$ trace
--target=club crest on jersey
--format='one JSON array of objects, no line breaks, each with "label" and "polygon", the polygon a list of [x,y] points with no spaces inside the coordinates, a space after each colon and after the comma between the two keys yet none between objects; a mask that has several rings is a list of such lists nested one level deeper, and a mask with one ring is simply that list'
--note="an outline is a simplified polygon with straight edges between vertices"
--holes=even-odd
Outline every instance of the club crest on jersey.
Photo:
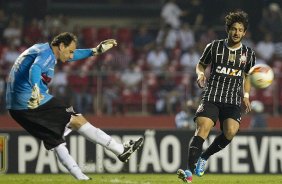
[{"label": "club crest on jersey", "polygon": [[219,66],[217,66],[216,71],[217,73],[224,74],[232,76],[240,76],[242,75],[242,71],[240,70],[230,68]]},{"label": "club crest on jersey", "polygon": [[242,53],[241,57],[240,58],[240,63],[244,64],[244,62],[245,64],[247,60],[246,53]]},{"label": "club crest on jersey", "polygon": [[233,62],[235,62],[236,58],[236,55],[234,54],[230,54],[228,57],[228,61]]}]

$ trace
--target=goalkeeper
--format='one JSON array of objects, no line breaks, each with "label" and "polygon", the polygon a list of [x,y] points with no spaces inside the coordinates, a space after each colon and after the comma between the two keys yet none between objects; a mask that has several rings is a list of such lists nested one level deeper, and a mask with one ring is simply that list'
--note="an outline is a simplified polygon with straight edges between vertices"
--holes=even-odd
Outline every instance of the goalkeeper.
[{"label": "goalkeeper", "polygon": [[33,136],[43,141],[44,145],[47,150],[54,150],[58,159],[77,180],[89,180],[90,178],[83,173],[80,168],[70,154],[66,147],[65,136],[73,130],[75,130],[93,143],[97,143],[101,145],[116,154],[120,161],[125,162],[129,159],[130,155],[140,147],[143,142],[143,138],[123,144],[117,142],[106,133],[90,124],[82,115],[74,111],[73,106],[69,107],[48,93],[48,84],[54,76],[54,68],[57,62],[71,62],[93,56],[96,56],[105,52],[113,47],[117,46],[116,40],[112,39],[102,41],[97,47],[90,49],[76,49],[77,39],[72,33],[65,32],[56,36],[51,43],[44,43],[36,44],[24,51],[16,60],[10,72],[7,84],[6,97],[6,107],[14,120]]}]

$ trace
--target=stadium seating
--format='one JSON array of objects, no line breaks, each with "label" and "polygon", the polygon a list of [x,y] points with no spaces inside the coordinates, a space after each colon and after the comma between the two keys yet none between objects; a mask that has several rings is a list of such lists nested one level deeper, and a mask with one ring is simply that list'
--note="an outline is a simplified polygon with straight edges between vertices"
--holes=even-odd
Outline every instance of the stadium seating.
[{"label": "stadium seating", "polygon": [[113,29],[110,27],[100,27],[102,28],[98,28],[97,34],[97,38],[99,42],[110,38],[113,38]]},{"label": "stadium seating", "polygon": [[120,42],[127,43],[131,43],[132,41],[132,30],[129,28],[125,28],[125,27],[123,28],[119,28],[117,31],[117,41]]},{"label": "stadium seating", "polygon": [[93,47],[95,43],[96,41],[97,43],[97,32],[98,32],[96,28],[92,27],[86,27],[82,29],[81,32],[83,36],[83,40],[86,47]]}]

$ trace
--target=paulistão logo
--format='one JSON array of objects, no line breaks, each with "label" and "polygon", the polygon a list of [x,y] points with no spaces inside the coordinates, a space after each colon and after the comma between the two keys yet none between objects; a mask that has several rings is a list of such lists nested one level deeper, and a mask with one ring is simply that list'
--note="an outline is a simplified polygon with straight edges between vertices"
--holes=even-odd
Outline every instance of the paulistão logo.
[{"label": "paulist\u00e3o logo", "polygon": [[0,173],[5,173],[7,171],[8,165],[8,159],[7,155],[8,151],[8,135],[6,134],[0,134]]}]

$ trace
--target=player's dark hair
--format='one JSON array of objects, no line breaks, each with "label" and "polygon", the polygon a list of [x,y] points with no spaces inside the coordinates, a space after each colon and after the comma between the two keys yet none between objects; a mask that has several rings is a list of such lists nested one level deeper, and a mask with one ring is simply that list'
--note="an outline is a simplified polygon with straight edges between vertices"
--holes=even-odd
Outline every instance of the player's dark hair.
[{"label": "player's dark hair", "polygon": [[64,45],[65,46],[69,46],[72,41],[75,41],[73,42],[77,43],[77,38],[74,34],[67,32],[63,32],[65,33],[60,33],[59,35],[55,36],[51,43],[52,46],[59,46],[62,42]]},{"label": "player's dark hair", "polygon": [[248,14],[246,12],[242,11],[236,11],[234,12],[230,12],[225,18],[225,23],[227,31],[229,31],[231,27],[234,23],[238,22],[243,24],[245,32],[248,28],[248,23],[249,25],[248,18]]}]

